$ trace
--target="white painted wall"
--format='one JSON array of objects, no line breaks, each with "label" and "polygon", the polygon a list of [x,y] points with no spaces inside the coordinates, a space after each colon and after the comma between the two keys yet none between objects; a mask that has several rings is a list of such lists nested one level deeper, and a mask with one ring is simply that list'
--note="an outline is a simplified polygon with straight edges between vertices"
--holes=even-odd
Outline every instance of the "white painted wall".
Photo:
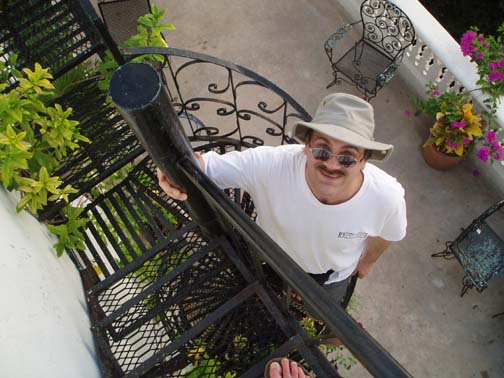
[{"label": "white painted wall", "polygon": [[68,256],[57,257],[52,247],[55,241],[44,226],[26,212],[16,213],[15,208],[18,198],[16,194],[8,193],[0,186],[0,377],[17,378],[91,378],[100,377],[95,348],[90,330],[90,324],[84,294],[79,275]]}]

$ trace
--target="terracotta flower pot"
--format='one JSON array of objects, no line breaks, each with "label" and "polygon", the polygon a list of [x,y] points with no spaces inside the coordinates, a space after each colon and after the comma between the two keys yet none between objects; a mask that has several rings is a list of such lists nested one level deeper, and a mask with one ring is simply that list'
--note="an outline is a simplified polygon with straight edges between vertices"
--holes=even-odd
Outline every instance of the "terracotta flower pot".
[{"label": "terracotta flower pot", "polygon": [[462,157],[456,156],[455,157],[444,154],[446,153],[441,152],[434,147],[434,145],[429,145],[422,148],[422,154],[425,161],[429,166],[435,169],[440,170],[448,170],[453,168],[457,165],[462,161]]}]

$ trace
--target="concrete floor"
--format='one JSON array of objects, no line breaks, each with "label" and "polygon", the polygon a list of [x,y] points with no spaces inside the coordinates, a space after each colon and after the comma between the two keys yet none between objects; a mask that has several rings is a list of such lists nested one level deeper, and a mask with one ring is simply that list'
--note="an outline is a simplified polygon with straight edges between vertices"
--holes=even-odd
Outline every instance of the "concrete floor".
[{"label": "concrete floor", "polygon": [[[377,340],[415,377],[471,378],[504,377],[504,316],[492,318],[493,314],[504,312],[504,275],[490,283],[490,287],[482,293],[471,291],[461,299],[459,295],[463,273],[457,262],[430,258],[431,253],[443,249],[444,241],[455,237],[462,226],[466,225],[484,209],[499,199],[499,194],[491,190],[482,178],[473,178],[471,162],[467,161],[451,171],[441,172],[429,168],[422,159],[420,147],[429,127],[429,119],[408,118],[403,114],[410,92],[407,78],[397,77],[372,102],[376,111],[376,139],[396,145],[394,156],[381,166],[400,181],[405,188],[408,211],[408,236],[402,241],[392,246],[381,259],[372,275],[358,283],[356,293],[360,303],[356,317]],[[180,1],[154,0],[155,4],[167,10],[165,21],[174,23],[178,30],[165,34],[171,46],[209,54],[247,67],[269,79],[290,94],[312,114],[322,97],[333,91],[357,92],[347,86],[324,88],[333,79],[322,44],[329,34],[345,21],[343,11],[336,0],[253,0],[249,1],[223,0],[190,0]],[[371,376],[360,366],[356,366],[344,377],[366,377]]]}]

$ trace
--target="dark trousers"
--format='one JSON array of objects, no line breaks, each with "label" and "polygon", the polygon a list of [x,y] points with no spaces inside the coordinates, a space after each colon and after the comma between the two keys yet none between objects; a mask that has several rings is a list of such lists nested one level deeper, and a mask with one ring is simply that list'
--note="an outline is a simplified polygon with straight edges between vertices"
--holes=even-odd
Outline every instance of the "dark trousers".
[{"label": "dark trousers", "polygon": [[[311,275],[326,291],[329,295],[334,301],[341,305],[344,298],[347,292],[348,287],[353,276],[350,276],[344,280],[328,284],[326,285],[322,283],[327,280],[328,274],[324,281],[317,279],[319,277],[314,277]],[[313,314],[316,312],[305,302],[305,308],[309,314]],[[316,319],[316,316],[311,316]],[[322,276],[320,275],[315,275],[316,276]]]}]

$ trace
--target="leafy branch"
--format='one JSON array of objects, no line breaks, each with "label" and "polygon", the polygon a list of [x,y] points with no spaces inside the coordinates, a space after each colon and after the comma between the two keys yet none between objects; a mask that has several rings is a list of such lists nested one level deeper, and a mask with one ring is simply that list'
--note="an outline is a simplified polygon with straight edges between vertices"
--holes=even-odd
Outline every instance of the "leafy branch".
[{"label": "leafy branch", "polygon": [[[25,67],[21,72],[15,69],[17,55],[12,55],[4,62],[0,61],[0,90],[5,90],[14,78],[19,85],[5,93],[0,93],[0,181],[7,190],[18,190],[22,196],[15,209],[19,212],[25,208],[34,214],[43,209],[51,202],[62,200],[68,203],[70,194],[78,192],[70,185],[63,186],[59,177],[54,174],[65,157],[83,143],[90,143],[88,139],[79,132],[77,121],[71,119],[72,108],[65,109],[57,103],[52,106],[46,105],[44,100],[53,96],[52,75],[37,62],[33,71]],[[59,257],[67,247],[84,249],[83,237],[81,230],[87,222],[86,218],[78,219],[82,209],[75,209],[68,206],[62,210],[68,221],[63,225],[48,225],[48,230],[58,236],[58,241],[54,246]]]},{"label": "leafy branch", "polygon": [[[138,47],[168,47],[162,33],[164,31],[168,31],[175,30],[175,26],[172,24],[161,23],[166,10],[160,10],[154,5],[152,5],[151,12],[141,17],[137,20],[137,33],[124,42],[121,47],[125,48]],[[99,65],[99,70],[104,79],[100,83],[100,89],[107,91],[110,79],[113,73],[119,66],[112,56],[111,52],[107,51],[105,59]],[[163,63],[165,58],[161,55],[149,54],[136,57],[132,61],[138,62],[156,62]]]}]

